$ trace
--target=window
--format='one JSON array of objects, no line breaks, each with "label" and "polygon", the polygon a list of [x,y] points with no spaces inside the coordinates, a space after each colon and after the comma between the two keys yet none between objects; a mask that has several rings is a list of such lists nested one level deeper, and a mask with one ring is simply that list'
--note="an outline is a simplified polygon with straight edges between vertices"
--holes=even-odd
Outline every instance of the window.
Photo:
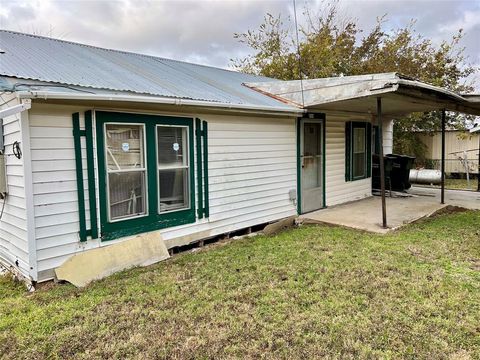
[{"label": "window", "polygon": [[184,127],[157,125],[157,148],[159,199],[159,213],[189,208],[189,190],[190,186],[189,182],[188,141],[188,128]]},{"label": "window", "polygon": [[193,166],[194,147],[193,134],[193,119],[184,117],[163,116],[95,111],[97,142],[104,145],[97,147],[100,212],[100,225],[102,241],[195,222],[196,218],[195,205],[195,176]]},{"label": "window", "polygon": [[358,178],[365,177],[366,173],[366,145],[365,147],[366,138],[365,134],[366,132],[364,128],[353,128],[353,153],[352,170],[354,178]]},{"label": "window", "polygon": [[346,160],[345,177],[347,182],[367,178],[371,176],[371,124],[364,122],[347,122],[345,130],[346,152],[345,156]]},{"label": "window", "polygon": [[144,125],[118,124],[105,124],[105,147],[107,171],[108,199],[109,219],[112,221],[144,215],[146,214],[146,189],[145,185],[146,173],[144,145]]}]

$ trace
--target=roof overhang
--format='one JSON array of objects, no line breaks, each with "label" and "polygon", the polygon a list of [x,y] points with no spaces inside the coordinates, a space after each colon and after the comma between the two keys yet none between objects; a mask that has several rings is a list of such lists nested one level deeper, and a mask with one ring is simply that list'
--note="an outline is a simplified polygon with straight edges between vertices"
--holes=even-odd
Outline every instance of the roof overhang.
[{"label": "roof overhang", "polygon": [[424,112],[442,109],[480,116],[480,96],[464,96],[445,89],[420,82],[396,73],[377,74],[305,80],[280,81],[265,83],[249,83],[245,85],[264,94],[298,107],[313,111],[348,113],[354,115],[376,114],[376,102],[378,97],[382,97],[382,114],[387,117],[398,117],[414,112]]},{"label": "roof overhang", "polygon": [[304,109],[293,106],[258,106],[247,104],[228,103],[164,97],[154,96],[147,96],[127,94],[121,94],[73,92],[32,91],[31,91],[16,91],[18,98],[49,102],[66,102],[85,103],[98,106],[104,105],[109,106],[135,104],[139,106],[144,105],[157,106],[169,106],[193,108],[200,108],[215,111],[244,112],[257,113],[284,116],[298,116],[304,113]]}]

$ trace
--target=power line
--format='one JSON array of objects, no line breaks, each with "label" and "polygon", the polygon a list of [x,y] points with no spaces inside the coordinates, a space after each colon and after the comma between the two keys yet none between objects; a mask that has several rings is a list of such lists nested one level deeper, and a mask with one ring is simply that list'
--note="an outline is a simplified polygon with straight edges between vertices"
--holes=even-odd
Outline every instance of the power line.
[{"label": "power line", "polygon": [[297,19],[296,4],[296,0],[293,0],[294,18],[295,22],[296,40],[297,47],[298,61],[300,79],[301,91],[302,103],[302,107],[306,106],[305,105],[304,99],[303,80],[303,74],[302,67],[300,50],[299,39],[298,26]]}]

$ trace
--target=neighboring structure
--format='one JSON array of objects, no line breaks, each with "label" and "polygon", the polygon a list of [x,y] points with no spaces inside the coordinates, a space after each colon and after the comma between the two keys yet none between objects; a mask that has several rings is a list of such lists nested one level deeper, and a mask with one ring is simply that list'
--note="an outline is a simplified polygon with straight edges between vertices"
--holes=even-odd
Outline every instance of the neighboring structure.
[{"label": "neighboring structure", "polygon": [[[480,133],[470,133],[469,131],[451,130],[447,130],[445,134],[445,149],[446,155],[445,170],[447,174],[465,174],[467,170],[466,165],[468,166],[469,174],[477,174],[479,161],[478,156],[478,151],[480,140]],[[426,146],[425,158],[427,162],[426,166],[437,170],[440,169],[441,153],[441,132],[437,131],[432,134],[424,133],[420,134],[420,139]]]},{"label": "neighboring structure", "polygon": [[[304,81],[305,104],[299,103],[299,82],[286,82],[149,56],[105,49],[31,35],[0,30],[0,115],[3,119],[4,154],[7,186],[0,223],[0,260],[35,282],[54,278],[54,270],[75,253],[120,242],[144,232],[159,232],[169,248],[338,204],[371,196],[371,177],[372,121],[388,130],[392,118],[404,112],[432,110],[453,104],[460,110],[477,112],[465,99],[455,94],[404,78],[395,73]],[[404,95],[405,87],[442,97],[440,104],[411,102],[411,94]],[[384,98],[385,123],[374,120],[379,97]],[[391,136],[384,144],[385,150],[392,147]],[[287,91],[276,91],[284,85]]]}]

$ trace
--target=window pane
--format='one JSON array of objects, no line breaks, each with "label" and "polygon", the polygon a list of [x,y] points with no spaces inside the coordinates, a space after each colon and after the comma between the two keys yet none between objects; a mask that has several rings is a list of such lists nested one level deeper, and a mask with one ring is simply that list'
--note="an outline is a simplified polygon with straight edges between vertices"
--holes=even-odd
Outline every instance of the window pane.
[{"label": "window pane", "polygon": [[163,212],[185,208],[189,207],[189,199],[188,195],[189,191],[188,180],[188,169],[175,169],[171,170],[159,170],[159,183],[160,205],[160,212]]},{"label": "window pane", "polygon": [[354,138],[354,145],[353,149],[354,153],[364,153],[365,151],[365,129],[361,128],[354,128],[354,134],[353,132]]},{"label": "window pane", "polygon": [[356,177],[360,177],[365,176],[365,154],[363,153],[355,153],[357,154],[353,154],[353,176]]},{"label": "window pane", "polygon": [[119,170],[140,168],[144,168],[143,141],[143,126],[139,125],[106,124],[106,150],[107,166],[108,170]]},{"label": "window pane", "polygon": [[322,151],[321,152],[322,142],[322,135],[321,133],[322,129],[320,123],[304,123],[304,156],[309,156],[320,155]]},{"label": "window pane", "polygon": [[110,215],[110,220],[140,215],[146,213],[145,206],[145,171],[133,171],[135,172],[108,173],[109,187]]},{"label": "window pane", "polygon": [[186,149],[187,145],[186,143],[187,139],[187,129],[184,127],[177,127],[157,126],[157,146],[159,166],[163,167],[172,166],[180,166],[187,165],[188,150]]}]

